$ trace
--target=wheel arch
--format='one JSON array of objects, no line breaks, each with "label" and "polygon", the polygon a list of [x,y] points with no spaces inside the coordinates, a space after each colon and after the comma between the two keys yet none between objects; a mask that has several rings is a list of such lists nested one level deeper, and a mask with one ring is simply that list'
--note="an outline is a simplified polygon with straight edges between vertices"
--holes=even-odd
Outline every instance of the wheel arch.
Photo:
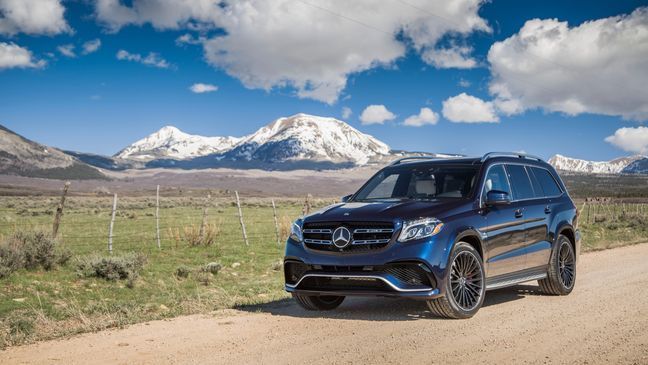
[{"label": "wheel arch", "polygon": [[575,250],[577,249],[576,244],[576,236],[574,228],[571,225],[567,224],[563,224],[558,228],[554,244],[557,243],[559,237],[562,235],[568,238],[574,250],[574,252],[578,252]]},{"label": "wheel arch", "polygon": [[453,244],[453,248],[459,242],[465,242],[472,246],[479,254],[484,262],[486,261],[485,253],[483,247],[483,243],[481,239],[480,235],[476,230],[472,229],[467,229],[462,231],[457,235],[454,243]]}]

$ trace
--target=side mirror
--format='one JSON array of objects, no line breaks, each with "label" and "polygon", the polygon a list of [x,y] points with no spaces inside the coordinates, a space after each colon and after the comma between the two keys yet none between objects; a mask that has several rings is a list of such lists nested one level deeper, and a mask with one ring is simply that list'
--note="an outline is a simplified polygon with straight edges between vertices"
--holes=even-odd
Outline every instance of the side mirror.
[{"label": "side mirror", "polygon": [[492,190],[487,193],[485,204],[488,206],[492,206],[507,205],[511,203],[511,200],[508,193],[503,191],[496,190]]},{"label": "side mirror", "polygon": [[354,194],[351,194],[344,196],[340,199],[342,203],[344,203],[348,202],[353,195]]}]

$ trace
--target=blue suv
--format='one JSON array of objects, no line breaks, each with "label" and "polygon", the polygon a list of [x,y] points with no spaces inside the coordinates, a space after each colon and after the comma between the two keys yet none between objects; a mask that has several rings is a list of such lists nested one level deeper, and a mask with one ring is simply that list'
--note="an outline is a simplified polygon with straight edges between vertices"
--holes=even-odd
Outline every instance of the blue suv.
[{"label": "blue suv", "polygon": [[284,263],[285,287],[302,307],[308,310],[329,310],[338,307],[347,296],[372,296],[403,297],[425,300],[434,315],[449,318],[470,318],[477,312],[483,303],[486,291],[537,279],[543,292],[553,295],[568,295],[575,285],[577,259],[580,249],[580,235],[577,225],[578,212],[563,183],[554,169],[539,158],[530,155],[513,153],[489,153],[480,158],[435,159],[418,157],[400,159],[379,171],[354,194],[342,198],[342,202],[325,208],[294,222],[286,247]]}]

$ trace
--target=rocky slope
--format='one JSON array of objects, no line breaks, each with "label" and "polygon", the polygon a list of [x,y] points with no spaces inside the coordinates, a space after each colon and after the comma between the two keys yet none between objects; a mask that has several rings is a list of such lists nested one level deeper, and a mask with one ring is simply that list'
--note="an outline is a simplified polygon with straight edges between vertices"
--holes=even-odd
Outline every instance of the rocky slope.
[{"label": "rocky slope", "polygon": [[27,139],[4,127],[0,126],[0,173],[26,176],[41,177],[75,179],[105,178],[100,171],[57,149],[37,143]]}]

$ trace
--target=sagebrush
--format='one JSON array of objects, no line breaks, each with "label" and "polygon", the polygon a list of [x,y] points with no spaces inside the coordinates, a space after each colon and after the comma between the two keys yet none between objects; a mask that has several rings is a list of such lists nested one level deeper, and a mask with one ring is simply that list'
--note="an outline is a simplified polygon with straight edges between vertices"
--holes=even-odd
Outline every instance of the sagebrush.
[{"label": "sagebrush", "polygon": [[128,279],[130,284],[139,277],[140,272],[147,260],[146,256],[140,253],[134,253],[117,256],[93,256],[82,258],[77,264],[77,270],[79,274],[84,277],[97,277],[112,281]]},{"label": "sagebrush", "polygon": [[35,270],[41,268],[45,270],[51,270],[57,266],[66,264],[71,256],[71,252],[59,248],[56,240],[46,233],[38,231],[17,231],[12,235],[5,239],[0,244],[0,278],[3,278],[20,269]]}]

